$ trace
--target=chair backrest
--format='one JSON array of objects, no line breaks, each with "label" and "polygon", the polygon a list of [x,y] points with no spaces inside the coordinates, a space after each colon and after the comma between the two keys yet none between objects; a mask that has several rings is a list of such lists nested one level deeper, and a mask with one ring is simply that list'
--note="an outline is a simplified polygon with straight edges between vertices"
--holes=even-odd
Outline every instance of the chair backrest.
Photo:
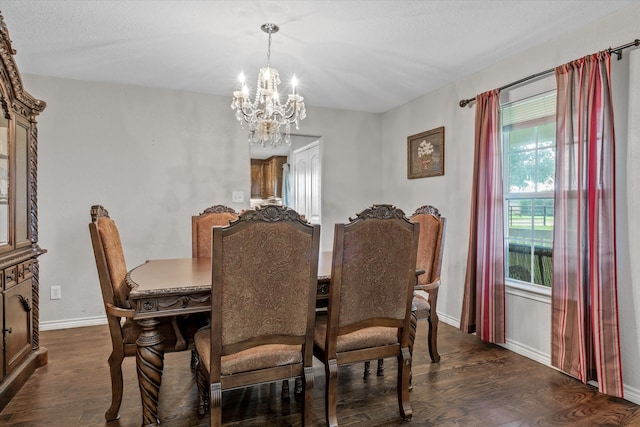
[{"label": "chair backrest", "polygon": [[[346,225],[337,223],[335,228],[331,283],[329,294],[327,340],[332,341],[332,334],[342,335],[365,327],[378,326],[403,327],[403,340],[408,340],[408,336],[413,290],[415,278],[416,255],[419,233],[419,225],[409,221],[401,210],[389,205],[375,205],[361,212]],[[332,330],[336,325],[339,331]],[[338,313],[334,307],[339,307]]]},{"label": "chair backrest", "polygon": [[416,268],[424,270],[424,274],[418,276],[418,283],[421,285],[428,285],[440,277],[446,227],[446,218],[441,216],[437,208],[429,205],[425,205],[417,209],[409,219],[413,222],[420,223],[420,236],[418,246]]},{"label": "chair backrest", "polygon": [[128,300],[129,288],[125,281],[127,269],[118,229],[114,221],[110,218],[107,210],[102,205],[95,205],[91,207],[91,221],[89,226],[93,249],[104,303],[113,305],[120,308],[131,308]]},{"label": "chair backrest", "polygon": [[214,364],[219,355],[232,353],[262,344],[302,344],[306,359],[310,363],[312,357],[319,246],[320,226],[305,223],[293,209],[271,205],[263,208],[245,211],[229,227],[213,227],[212,284],[212,328],[211,373],[215,373]]},{"label": "chair backrest", "polygon": [[197,216],[192,216],[192,257],[211,257],[211,231],[213,226],[226,226],[232,221],[238,218],[238,214],[232,208],[222,205],[215,205],[206,209]]}]

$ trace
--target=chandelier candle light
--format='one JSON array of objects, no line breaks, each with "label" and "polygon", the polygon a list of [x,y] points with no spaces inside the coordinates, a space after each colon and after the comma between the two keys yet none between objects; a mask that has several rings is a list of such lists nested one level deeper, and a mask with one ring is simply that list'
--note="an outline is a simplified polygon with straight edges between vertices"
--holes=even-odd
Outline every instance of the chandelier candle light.
[{"label": "chandelier candle light", "polygon": [[288,95],[286,103],[282,105],[279,98],[278,87],[281,82],[278,71],[270,66],[270,59],[272,34],[278,32],[279,27],[271,22],[261,25],[261,30],[268,34],[267,67],[259,70],[256,95],[254,103],[250,102],[250,94],[246,83],[244,74],[240,72],[239,79],[242,89],[233,93],[232,109],[236,110],[236,117],[242,125],[247,124],[249,132],[248,139],[251,144],[264,146],[268,144],[274,147],[284,144],[290,145],[290,123],[294,123],[299,130],[299,121],[303,120],[306,116],[305,106],[303,101],[303,97],[296,93],[297,80],[294,74],[291,83],[293,92]]}]

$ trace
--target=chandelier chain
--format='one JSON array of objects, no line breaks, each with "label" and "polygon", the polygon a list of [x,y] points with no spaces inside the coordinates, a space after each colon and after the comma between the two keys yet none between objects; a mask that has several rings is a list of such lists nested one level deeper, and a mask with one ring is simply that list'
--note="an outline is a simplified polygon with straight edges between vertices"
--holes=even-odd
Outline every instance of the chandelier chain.
[{"label": "chandelier chain", "polygon": [[269,32],[268,38],[268,42],[267,61],[267,67],[270,67],[270,63],[271,47],[272,37],[271,32]]}]

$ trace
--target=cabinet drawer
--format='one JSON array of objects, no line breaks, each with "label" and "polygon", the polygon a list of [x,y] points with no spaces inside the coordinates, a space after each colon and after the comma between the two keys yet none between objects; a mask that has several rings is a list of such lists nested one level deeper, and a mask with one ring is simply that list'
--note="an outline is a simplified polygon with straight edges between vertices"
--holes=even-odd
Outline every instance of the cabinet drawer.
[{"label": "cabinet drawer", "polygon": [[3,273],[4,281],[4,288],[7,289],[17,284],[17,266],[11,266],[13,267],[6,268]]},{"label": "cabinet drawer", "polygon": [[33,262],[34,261],[30,260],[22,263],[17,266],[17,283],[20,283],[32,277],[31,266]]}]

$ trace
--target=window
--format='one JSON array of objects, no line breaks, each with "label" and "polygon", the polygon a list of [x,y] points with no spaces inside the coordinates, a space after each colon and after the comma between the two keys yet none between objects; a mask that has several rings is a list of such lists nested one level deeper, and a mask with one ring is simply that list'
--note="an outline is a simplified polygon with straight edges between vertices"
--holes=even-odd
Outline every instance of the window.
[{"label": "window", "polygon": [[522,100],[506,104],[501,107],[503,148],[503,169],[505,221],[505,278],[550,287],[552,279],[551,260],[553,236],[555,153],[555,123],[556,93],[553,91]]}]

